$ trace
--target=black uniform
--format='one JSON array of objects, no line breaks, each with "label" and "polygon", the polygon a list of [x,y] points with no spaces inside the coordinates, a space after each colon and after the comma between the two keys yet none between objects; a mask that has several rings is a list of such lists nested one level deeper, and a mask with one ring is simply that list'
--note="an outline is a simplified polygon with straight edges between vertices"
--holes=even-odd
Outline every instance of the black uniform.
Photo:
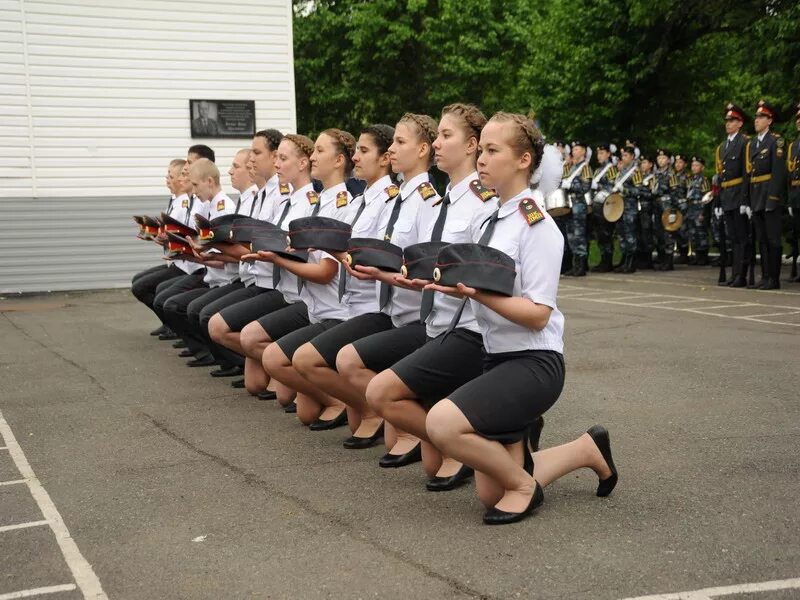
[{"label": "black uniform", "polygon": [[728,284],[737,287],[744,287],[749,263],[749,222],[747,216],[740,212],[740,207],[748,205],[748,187],[745,183],[746,169],[745,151],[749,139],[739,131],[731,141],[727,139],[716,148],[716,170],[720,187],[719,200],[724,213],[727,242],[732,250],[732,274]]}]

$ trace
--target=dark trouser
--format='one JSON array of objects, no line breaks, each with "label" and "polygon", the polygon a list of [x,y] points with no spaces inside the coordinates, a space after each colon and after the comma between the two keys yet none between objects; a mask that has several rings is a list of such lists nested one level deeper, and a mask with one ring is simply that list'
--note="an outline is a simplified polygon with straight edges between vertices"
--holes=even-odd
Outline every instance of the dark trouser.
[{"label": "dark trouser", "polygon": [[164,323],[164,304],[170,297],[187,291],[200,288],[207,289],[208,287],[203,280],[205,273],[205,269],[201,269],[191,274],[187,274],[164,282],[157,287],[155,297],[152,304],[152,309]]},{"label": "dark trouser", "polygon": [[747,216],[740,214],[738,207],[733,210],[726,210],[724,213],[725,225],[725,231],[727,235],[727,245],[732,251],[732,278],[734,279],[740,276],[746,279],[750,256],[749,247],[749,231],[750,225]]},{"label": "dark trouser", "polygon": [[211,291],[206,286],[186,291],[169,297],[164,304],[164,323],[184,340],[189,350],[198,355],[203,354],[208,354],[209,352],[204,340],[197,331],[192,329],[186,315],[190,303],[200,298]]},{"label": "dark trouser", "polygon": [[[237,287],[221,297],[206,304],[206,295],[188,306],[188,317],[191,323],[196,322],[200,332],[212,354],[221,367],[244,366],[244,357],[213,341],[208,332],[208,325],[212,316],[227,307],[260,295],[272,290],[260,288],[254,285],[247,287],[240,283]],[[199,308],[199,313],[194,312]]]},{"label": "dark trouser", "polygon": [[773,210],[754,212],[752,217],[756,238],[759,244],[761,255],[762,278],[766,278],[778,282],[780,275],[782,252],[781,243],[782,231],[781,214],[783,210],[779,207]]},{"label": "dark trouser", "polygon": [[165,264],[159,264],[144,270],[135,274],[132,279],[132,283],[136,282],[139,279],[144,276],[154,273],[162,271],[169,268],[172,264],[163,263]]},{"label": "dark trouser", "polygon": [[567,233],[567,221],[570,217],[556,217],[553,219],[559,229],[564,237],[564,250],[562,260],[561,272],[562,274],[571,268],[573,258],[572,251],[569,245]]},{"label": "dark trouser", "polygon": [[186,274],[176,266],[172,264],[168,266],[161,266],[157,269],[153,268],[138,274],[133,278],[131,290],[135,297],[153,311],[153,305],[156,295],[156,290],[159,284],[179,277]]}]

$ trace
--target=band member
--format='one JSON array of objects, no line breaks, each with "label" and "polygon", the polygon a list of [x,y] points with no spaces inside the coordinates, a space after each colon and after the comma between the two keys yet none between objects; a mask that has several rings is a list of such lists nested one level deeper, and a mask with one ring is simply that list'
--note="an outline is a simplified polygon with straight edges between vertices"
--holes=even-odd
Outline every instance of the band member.
[{"label": "band member", "polygon": [[434,444],[475,469],[478,496],[487,508],[483,522],[493,526],[522,520],[543,502],[542,487],[567,472],[583,467],[594,468],[601,480],[602,494],[608,494],[617,480],[605,429],[596,427],[572,443],[531,456],[527,444],[528,431],[557,400],[564,385],[563,333],[564,319],[556,304],[563,239],[550,216],[539,207],[542,197],[528,189],[529,174],[540,161],[543,143],[537,128],[520,114],[496,113],[482,133],[478,168],[483,182],[497,191],[500,202],[492,201],[493,214],[474,230],[473,240],[501,250],[514,259],[516,274],[512,298],[459,284],[455,287],[429,286],[438,292],[469,299],[478,320],[487,352],[482,375],[456,389],[432,408],[426,419],[426,433]]},{"label": "band member", "polygon": [[761,255],[761,266],[762,280],[755,286],[759,289],[779,289],[782,252],[781,244],[782,230],[781,224],[782,208],[786,201],[786,176],[787,172],[785,143],[782,137],[769,130],[777,113],[772,105],[760,99],[757,106],[754,119],[755,137],[749,141],[746,154],[747,182],[749,186],[749,210],[752,215],[752,220]]},{"label": "band member", "polygon": [[622,193],[624,202],[623,215],[616,224],[617,233],[619,237],[622,259],[620,263],[613,271],[621,273],[632,273],[636,271],[635,261],[637,252],[638,204],[637,189],[642,183],[643,179],[635,160],[635,146],[626,146],[622,149],[619,165],[619,170],[615,182],[614,189]]},{"label": "band member", "polygon": [[[592,207],[592,226],[601,256],[599,264],[593,267],[590,271],[602,273],[612,271],[614,224],[607,221],[602,213],[602,205],[595,203]],[[618,171],[612,159],[612,155],[616,148],[613,144],[604,143],[597,145],[596,154],[598,165],[594,172],[591,185],[592,195],[602,190],[610,192],[613,187]]]},{"label": "band member", "polygon": [[656,154],[657,168],[655,172],[656,180],[656,188],[655,192],[656,202],[654,208],[654,223],[658,245],[658,251],[659,263],[658,270],[665,271],[674,271],[674,239],[672,233],[664,229],[661,219],[662,212],[673,207],[673,203],[671,195],[672,189],[679,184],[671,167],[672,155],[670,151],[665,149],[658,149]]},{"label": "band member", "polygon": [[640,154],[639,167],[642,179],[636,190],[639,208],[638,221],[637,268],[654,269],[653,252],[656,243],[655,236],[654,221],[656,217],[654,208],[655,202],[654,193],[656,186],[656,178],[653,171],[654,165],[653,155],[644,152]]},{"label": "band member", "polygon": [[567,239],[572,253],[573,261],[572,268],[563,274],[570,276],[585,276],[587,271],[588,253],[587,219],[588,207],[584,196],[591,189],[592,173],[586,154],[586,147],[583,142],[575,140],[570,143],[572,160],[569,166],[565,164],[561,188],[567,192],[571,202],[572,210],[567,220]]},{"label": "band member", "polygon": [[745,208],[748,204],[748,187],[745,183],[746,169],[745,149],[749,139],[740,131],[747,117],[743,110],[733,103],[728,103],[725,108],[724,117],[727,138],[716,148],[716,172],[719,188],[719,199],[724,218],[726,240],[732,251],[731,277],[725,284],[732,287],[745,287],[750,255],[749,250],[749,233],[750,227]]},{"label": "band member", "polygon": [[[687,169],[689,162],[687,155],[683,154],[675,154],[673,164],[675,176],[677,182],[671,187],[672,203],[673,207],[677,207],[685,217],[688,209],[687,198],[689,179],[690,178]],[[688,223],[688,219],[684,218],[683,222],[679,230],[672,235],[678,245],[678,257],[674,259],[675,264],[688,264],[689,242]]]},{"label": "band member", "polygon": [[[798,240],[800,237],[800,136],[790,145],[787,157],[787,167],[789,183],[788,193],[789,207],[789,213],[791,218],[792,244],[792,268],[790,281],[800,282],[800,277],[797,272],[798,248]],[[800,131],[800,104],[798,104],[795,119],[796,128]]]},{"label": "band member", "polygon": [[688,233],[692,251],[692,256],[689,260],[689,264],[695,264],[699,266],[707,266],[709,246],[706,208],[701,201],[703,197],[710,189],[708,178],[704,176],[705,159],[694,155],[691,160],[691,171],[692,175],[688,183],[686,219],[688,223]]}]

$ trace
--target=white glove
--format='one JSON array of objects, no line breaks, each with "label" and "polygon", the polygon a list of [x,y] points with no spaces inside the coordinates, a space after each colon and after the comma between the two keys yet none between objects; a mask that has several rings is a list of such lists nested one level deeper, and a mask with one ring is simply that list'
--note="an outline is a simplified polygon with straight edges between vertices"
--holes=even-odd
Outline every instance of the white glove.
[{"label": "white glove", "polygon": [[561,185],[561,189],[568,190],[569,190],[571,186],[571,182],[567,180],[562,180]]},{"label": "white glove", "polygon": [[747,211],[746,212],[747,207],[743,205],[742,205],[739,207],[739,211],[741,215],[745,215]]},{"label": "white glove", "polygon": [[750,219],[752,218],[752,211],[751,207],[747,206],[746,205],[745,210],[746,214],[749,220]]},{"label": "white glove", "polygon": [[593,190],[597,190],[598,188],[598,186],[596,182],[592,181],[591,185],[591,189]]},{"label": "white glove", "polygon": [[722,208],[718,207],[716,208],[714,208],[714,213],[717,218],[722,218],[724,212]]},{"label": "white glove", "polygon": [[791,218],[792,216],[793,218],[793,211],[792,207],[788,207],[788,212]]}]

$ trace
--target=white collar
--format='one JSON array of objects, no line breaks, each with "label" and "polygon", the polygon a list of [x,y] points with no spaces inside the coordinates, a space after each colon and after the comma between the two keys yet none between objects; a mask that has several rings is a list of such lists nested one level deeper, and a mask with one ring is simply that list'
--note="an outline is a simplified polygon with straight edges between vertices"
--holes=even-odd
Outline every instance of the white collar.
[{"label": "white collar", "polygon": [[765,137],[769,132],[768,128],[767,130],[758,135],[758,141],[761,142],[763,141]]},{"label": "white collar", "polygon": [[323,206],[328,204],[334,200],[339,192],[343,191],[347,191],[346,182],[342,182],[335,185],[330,188],[323,190],[320,194],[320,204]]},{"label": "white collar", "polygon": [[223,192],[225,191],[219,191],[211,200],[211,204],[215,204],[220,200],[222,200],[227,199],[227,195]]},{"label": "white collar", "polygon": [[244,198],[248,196],[248,195],[252,196],[256,196],[259,192],[258,188],[256,184],[253,184],[245,190],[240,193],[240,197]]},{"label": "white collar", "polygon": [[313,191],[313,183],[309,183],[294,191],[291,195],[289,201],[293,206],[297,204],[301,199],[307,201],[308,201],[308,192]]},{"label": "white collar", "polygon": [[363,194],[365,204],[369,204],[386,192],[386,190],[392,183],[390,176],[386,175],[373,183],[373,184],[366,188]]},{"label": "white collar", "polygon": [[474,181],[480,179],[476,170],[469,175],[454,185],[448,185],[446,195],[450,193],[450,204],[454,204],[458,200],[465,195],[470,188],[470,184]]},{"label": "white collar", "polygon": [[506,202],[499,206],[498,218],[504,218],[517,210],[520,201],[525,198],[534,198],[532,189],[526,188]]},{"label": "white collar", "polygon": [[401,195],[405,198],[412,192],[421,184],[429,181],[429,177],[428,172],[422,172],[409,180],[405,181],[401,184]]},{"label": "white collar", "polygon": [[185,193],[174,198],[175,201],[181,201],[184,199],[189,199],[189,195]]},{"label": "white collar", "polygon": [[733,141],[738,133],[734,133],[727,136],[728,141]]}]

